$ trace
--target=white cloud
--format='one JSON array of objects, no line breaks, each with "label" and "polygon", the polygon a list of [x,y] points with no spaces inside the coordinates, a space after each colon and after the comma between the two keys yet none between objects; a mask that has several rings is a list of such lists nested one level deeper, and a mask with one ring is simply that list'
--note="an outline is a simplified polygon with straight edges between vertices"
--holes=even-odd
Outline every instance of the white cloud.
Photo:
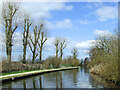
[{"label": "white cloud", "polygon": [[22,33],[18,32],[15,32],[13,35],[13,47],[14,45],[17,46],[22,46],[22,41],[23,37]]},{"label": "white cloud", "polygon": [[90,5],[85,6],[89,9],[93,9],[93,7],[94,6]]},{"label": "white cloud", "polygon": [[95,12],[98,17],[98,20],[101,21],[105,21],[109,19],[113,19],[117,18],[117,15],[118,11],[116,7],[106,6],[104,6],[102,7],[97,10],[95,11],[97,12]]},{"label": "white cloud", "polygon": [[[13,50],[12,48],[13,52],[21,52],[22,50],[22,33],[18,32],[15,32],[13,35],[12,41],[13,39],[12,45],[13,43]],[[2,46],[2,50],[4,53],[5,49],[5,33],[3,32],[1,33],[0,34],[1,37],[0,42]]]},{"label": "white cloud", "polygon": [[83,53],[87,54],[88,52],[89,54],[89,50],[83,50]]},{"label": "white cloud", "polygon": [[66,6],[65,9],[68,10],[72,10],[73,8],[73,6],[71,4],[70,6]]},{"label": "white cloud", "polygon": [[[67,46],[65,50],[66,50],[66,51],[71,53],[71,50],[76,47],[78,50],[80,54],[88,54],[89,50],[93,45],[95,41],[96,40],[90,40],[82,42],[79,42],[71,39],[67,37],[63,37],[66,38],[66,42]],[[54,47],[53,43],[56,37],[49,37],[45,44],[45,46],[44,50],[47,51],[55,51],[55,47]]]},{"label": "white cloud", "polygon": [[37,18],[38,19],[42,17],[49,18],[51,17],[51,15],[50,11],[61,10],[70,10],[74,7],[71,5],[66,5],[65,3],[61,2],[26,2],[28,3],[24,3],[23,8],[27,10],[25,11],[29,11],[28,12],[33,18]]},{"label": "white cloud", "polygon": [[113,34],[107,30],[95,30],[94,33],[95,35],[100,36],[111,36]]},{"label": "white cloud", "polygon": [[55,38],[51,37],[48,37],[48,38],[45,44],[45,48],[44,49],[48,51],[54,50],[54,47],[53,42]]},{"label": "white cloud", "polygon": [[46,22],[48,26],[48,28],[71,28],[73,25],[70,19],[66,19],[62,21],[52,22],[50,22],[46,21]]},{"label": "white cloud", "polygon": [[76,46],[78,48],[84,49],[88,49],[94,45],[92,43],[96,41],[94,40],[87,40],[89,41],[81,42],[77,43]]},{"label": "white cloud", "polygon": [[79,20],[79,23],[82,24],[88,24],[90,22],[87,20]]},{"label": "white cloud", "polygon": [[88,2],[88,5],[85,6],[89,9],[93,9],[99,7],[103,5],[103,2],[93,2],[95,3],[91,2]]}]

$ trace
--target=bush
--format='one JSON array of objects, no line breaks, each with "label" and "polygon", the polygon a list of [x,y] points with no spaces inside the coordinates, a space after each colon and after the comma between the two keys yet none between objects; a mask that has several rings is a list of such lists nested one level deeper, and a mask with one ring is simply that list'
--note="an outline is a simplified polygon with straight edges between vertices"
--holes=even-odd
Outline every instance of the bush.
[{"label": "bush", "polygon": [[119,59],[118,56],[119,52],[118,54],[118,48],[119,46],[120,47],[119,45],[118,47],[118,37],[117,35],[113,35],[109,36],[102,36],[98,37],[96,41],[97,41],[94,46],[95,47],[92,47],[89,54],[90,54],[91,63],[90,61],[89,65],[91,69],[90,71],[94,73],[96,73],[109,80],[118,81],[120,82],[119,76],[119,72],[118,67],[119,66],[118,59]]},{"label": "bush", "polygon": [[59,58],[53,57],[49,57],[44,61],[43,65],[44,63],[45,68],[59,68],[61,65],[62,60]]}]

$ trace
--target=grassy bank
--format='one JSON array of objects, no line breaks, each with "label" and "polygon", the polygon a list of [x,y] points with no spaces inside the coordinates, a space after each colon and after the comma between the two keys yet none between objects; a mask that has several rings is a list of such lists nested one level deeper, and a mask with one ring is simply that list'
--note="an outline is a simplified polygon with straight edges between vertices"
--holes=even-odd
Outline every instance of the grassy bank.
[{"label": "grassy bank", "polygon": [[39,74],[50,72],[58,71],[72,69],[76,69],[79,67],[65,67],[61,68],[49,69],[39,70],[25,71],[16,72],[8,73],[3,74],[5,75],[0,76],[0,79],[8,80],[6,79],[11,80],[12,80],[22,77],[30,76],[34,75]]}]

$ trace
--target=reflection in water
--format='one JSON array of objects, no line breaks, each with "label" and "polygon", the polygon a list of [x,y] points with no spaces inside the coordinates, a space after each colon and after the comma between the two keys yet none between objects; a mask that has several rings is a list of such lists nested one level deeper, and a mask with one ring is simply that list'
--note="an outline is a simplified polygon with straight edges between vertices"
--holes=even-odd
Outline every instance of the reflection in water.
[{"label": "reflection in water", "polygon": [[58,73],[56,73],[56,90],[58,90],[58,76],[57,78]]},{"label": "reflection in water", "polygon": [[33,89],[36,90],[35,82],[35,78],[33,78]]},{"label": "reflection in water", "polygon": [[59,90],[62,90],[62,72],[60,72],[60,87],[61,89]]},{"label": "reflection in water", "polygon": [[13,88],[24,88],[24,90],[26,90],[28,88],[33,88],[35,90],[39,88],[41,89],[39,90],[42,90],[42,88],[56,88],[56,90],[58,90],[59,87],[60,89],[61,90],[63,89],[61,88],[102,88],[106,87],[104,88],[118,87],[106,81],[101,78],[98,78],[96,75],[90,74],[88,69],[86,67],[85,69],[81,68],[81,69],[68,70],[64,71],[54,72],[46,74],[39,75],[35,76],[22,79],[6,83],[4,83],[2,84],[3,88],[8,88],[10,90]]},{"label": "reflection in water", "polygon": [[40,75],[39,79],[40,85],[40,90],[42,90],[42,80]]},{"label": "reflection in water", "polygon": [[12,88],[12,84],[11,82],[8,86],[8,90],[11,90]]},{"label": "reflection in water", "polygon": [[26,80],[23,80],[23,82],[24,90],[26,90]]},{"label": "reflection in water", "polygon": [[93,74],[90,74],[90,76],[89,80],[93,87],[101,88],[105,87],[106,88],[117,88],[118,86],[103,79]]}]

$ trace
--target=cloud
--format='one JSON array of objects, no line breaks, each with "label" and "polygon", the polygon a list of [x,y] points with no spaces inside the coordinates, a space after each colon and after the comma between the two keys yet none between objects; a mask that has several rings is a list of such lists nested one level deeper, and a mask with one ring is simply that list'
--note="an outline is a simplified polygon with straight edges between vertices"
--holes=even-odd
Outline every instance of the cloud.
[{"label": "cloud", "polygon": [[72,10],[73,8],[73,6],[71,4],[70,6],[66,6],[65,9],[68,10]]},{"label": "cloud", "polygon": [[82,49],[86,49],[86,50],[90,48],[91,46],[92,48],[92,43],[96,41],[94,40],[87,40],[89,41],[81,42],[77,43],[76,46],[76,47]]},{"label": "cloud", "polygon": [[79,23],[82,24],[88,24],[90,22],[87,20],[79,20]]},{"label": "cloud", "polygon": [[[22,39],[22,33],[18,32],[15,32],[13,35],[12,41],[14,42],[12,42],[13,46],[13,51],[17,52],[21,52],[22,50],[22,42],[23,44]],[[1,37],[0,42],[2,46],[2,51],[5,51],[5,33],[3,31],[0,35]]]},{"label": "cloud", "polygon": [[[93,42],[95,42],[95,40],[90,40],[82,42],[76,41],[71,39],[67,37],[63,37],[66,38],[66,43],[67,45],[65,46],[68,46],[64,49],[68,52],[72,52],[70,51],[74,48],[77,48],[80,54],[88,54],[89,50],[93,45]],[[45,44],[45,46],[44,50],[51,52],[51,51],[55,51],[55,47],[54,47],[53,43],[56,37],[49,37]]]},{"label": "cloud", "polygon": [[51,29],[56,28],[54,29],[59,28],[57,29],[64,28],[69,28],[73,27],[72,21],[70,19],[66,19],[62,21],[52,22],[46,21],[46,22],[48,26],[48,28],[53,28]]},{"label": "cloud", "polygon": [[105,21],[109,19],[113,19],[117,18],[117,13],[118,11],[116,7],[106,6],[104,6],[102,7],[97,10],[96,10],[95,14],[98,16],[98,20],[102,22],[103,21]]},{"label": "cloud", "polygon": [[44,49],[48,51],[54,50],[54,46],[53,43],[55,38],[51,37],[48,37],[47,42],[46,40]]},{"label": "cloud", "polygon": [[91,2],[87,2],[89,3],[85,6],[89,9],[93,9],[99,7],[103,5],[103,2],[93,2],[95,3]]},{"label": "cloud", "polygon": [[107,30],[95,30],[94,33],[95,35],[100,36],[111,36],[113,34]]},{"label": "cloud", "polygon": [[28,12],[33,18],[37,18],[38,19],[42,17],[45,18],[43,17],[47,18],[50,18],[51,16],[51,12],[50,14],[51,11],[60,10],[72,10],[73,8],[73,6],[71,5],[66,5],[65,3],[61,2],[26,2],[28,3],[24,3],[23,7],[27,12],[28,10]]}]

